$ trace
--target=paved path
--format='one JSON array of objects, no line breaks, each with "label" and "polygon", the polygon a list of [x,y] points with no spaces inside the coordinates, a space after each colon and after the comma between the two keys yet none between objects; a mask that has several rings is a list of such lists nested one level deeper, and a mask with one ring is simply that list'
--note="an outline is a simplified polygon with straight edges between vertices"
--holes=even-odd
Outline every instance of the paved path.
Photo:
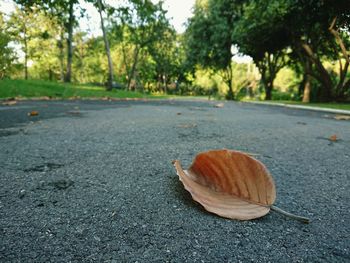
[{"label": "paved path", "polygon": [[[54,101],[32,102],[28,101],[11,106],[0,106],[0,262],[7,262],[350,262],[350,206],[349,178],[350,174],[350,121],[336,121],[331,114],[275,107],[227,102],[223,108],[213,108],[214,103],[182,101],[134,102]],[[257,158],[264,162],[275,179],[277,190],[276,205],[288,211],[310,217],[312,222],[307,225],[286,218],[273,212],[260,219],[242,222],[220,218],[205,211],[191,199],[178,180],[171,161],[179,158],[186,168],[197,152],[218,148],[228,148],[259,154]],[[26,116],[31,110],[38,110],[39,116]],[[335,134],[340,140],[333,142],[327,139]]]}]

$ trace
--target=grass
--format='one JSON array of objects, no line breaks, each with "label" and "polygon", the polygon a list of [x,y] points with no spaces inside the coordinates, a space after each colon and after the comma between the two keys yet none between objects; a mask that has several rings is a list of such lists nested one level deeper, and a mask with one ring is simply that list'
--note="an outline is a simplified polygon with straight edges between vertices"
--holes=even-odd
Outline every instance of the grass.
[{"label": "grass", "polygon": [[38,80],[11,80],[7,79],[5,80],[0,80],[0,99],[13,98],[35,98],[46,97],[62,99],[74,98],[96,98],[96,99],[105,97],[114,98],[138,98],[161,99],[197,99],[199,100],[208,99],[208,96],[182,96],[158,94],[144,94],[139,92],[120,90],[113,89],[112,91],[106,91],[104,87],[82,84],[71,84]]},{"label": "grass", "polygon": [[9,98],[13,97],[28,98],[34,98],[47,96],[53,98],[58,98],[65,99],[73,97],[88,98],[100,98],[104,97],[117,98],[144,98],[149,96],[143,94],[138,92],[134,92],[122,90],[117,90],[107,91],[102,87],[86,85],[74,84],[67,84],[63,83],[53,82],[38,80],[0,80],[0,98]]},{"label": "grass", "polygon": [[[209,98],[205,96],[181,96],[158,94],[151,95],[138,92],[112,89],[112,91],[107,91],[102,87],[83,84],[69,84],[56,82],[52,82],[40,80],[10,80],[6,79],[4,80],[0,80],[0,98],[6,99],[7,98],[35,98],[46,97],[62,99],[66,99],[74,97],[85,98],[101,98],[105,97],[114,98],[141,98],[164,99],[191,99],[206,100]],[[269,102],[274,103],[279,103],[299,105],[314,107],[331,108],[345,110],[350,110],[350,103],[305,103],[294,101],[277,100]]]}]

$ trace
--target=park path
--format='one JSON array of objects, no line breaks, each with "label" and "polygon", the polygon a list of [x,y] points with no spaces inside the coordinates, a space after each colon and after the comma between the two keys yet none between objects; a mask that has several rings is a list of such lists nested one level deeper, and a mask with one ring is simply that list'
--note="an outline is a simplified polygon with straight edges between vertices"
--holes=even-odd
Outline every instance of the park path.
[{"label": "park path", "polygon": [[[269,262],[348,262],[350,258],[349,226],[350,222],[349,202],[350,138],[350,121],[336,121],[331,114],[230,102],[225,102],[223,107],[215,107],[216,102],[196,101],[23,101],[13,106],[0,106],[0,262]],[[243,222],[224,219],[208,213],[194,202],[178,180],[171,161],[178,158],[186,168],[198,152],[221,148],[235,149],[252,153],[267,166],[275,180],[277,189],[277,205],[285,210],[310,217],[312,221],[307,225],[291,220],[272,212],[263,218]],[[39,112],[38,116],[27,116],[33,109]],[[336,142],[328,139],[336,134]]]}]

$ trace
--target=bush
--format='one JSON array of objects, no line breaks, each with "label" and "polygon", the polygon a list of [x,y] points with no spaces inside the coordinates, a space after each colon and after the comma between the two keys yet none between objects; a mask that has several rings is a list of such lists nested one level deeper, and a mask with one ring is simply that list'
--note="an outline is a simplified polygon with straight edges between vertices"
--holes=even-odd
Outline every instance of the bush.
[{"label": "bush", "polygon": [[272,91],[272,100],[296,100],[294,99],[294,95],[293,93],[285,92],[276,91]]}]

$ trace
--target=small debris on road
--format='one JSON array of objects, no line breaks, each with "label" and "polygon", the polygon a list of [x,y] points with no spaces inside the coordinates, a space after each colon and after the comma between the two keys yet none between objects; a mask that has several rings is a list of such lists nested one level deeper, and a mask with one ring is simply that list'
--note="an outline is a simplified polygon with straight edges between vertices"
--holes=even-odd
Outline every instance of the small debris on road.
[{"label": "small debris on road", "polygon": [[15,100],[10,100],[3,102],[2,105],[7,106],[11,106],[17,104],[17,101]]},{"label": "small debris on road", "polygon": [[350,115],[336,115],[334,118],[334,119],[339,120],[350,120]]},{"label": "small debris on road", "polygon": [[37,111],[32,111],[28,113],[28,116],[38,116],[39,114],[39,112]]},{"label": "small debris on road", "polygon": [[214,105],[214,108],[223,108],[224,107],[224,103],[218,103]]}]

